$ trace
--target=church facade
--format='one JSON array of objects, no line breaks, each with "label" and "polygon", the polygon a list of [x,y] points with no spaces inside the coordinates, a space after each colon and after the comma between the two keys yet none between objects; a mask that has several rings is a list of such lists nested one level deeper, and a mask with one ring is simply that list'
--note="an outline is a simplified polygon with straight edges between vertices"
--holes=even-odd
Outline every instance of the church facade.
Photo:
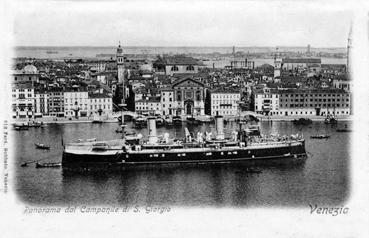
[{"label": "church facade", "polygon": [[174,102],[175,100],[174,107],[175,115],[182,116],[192,116],[205,115],[205,105],[204,101],[205,97],[205,88],[204,84],[190,77],[184,78],[173,83],[172,87],[174,94]]}]

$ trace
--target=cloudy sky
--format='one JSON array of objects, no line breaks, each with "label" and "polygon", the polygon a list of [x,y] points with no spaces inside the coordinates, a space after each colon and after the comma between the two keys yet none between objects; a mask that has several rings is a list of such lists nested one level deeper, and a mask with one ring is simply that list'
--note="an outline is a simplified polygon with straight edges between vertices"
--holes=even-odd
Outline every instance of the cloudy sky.
[{"label": "cloudy sky", "polygon": [[99,1],[92,1],[81,0],[77,1],[39,1],[25,2],[21,1],[11,6],[13,16],[10,21],[15,44],[19,46],[109,46],[116,45],[120,39],[127,46],[275,46],[305,46],[310,43],[313,47],[346,47],[352,12],[346,10],[342,7],[319,4],[294,4],[288,1],[250,2],[235,2],[206,1],[200,2],[164,1],[160,2],[144,1],[122,3],[118,1],[111,1],[103,4]]}]

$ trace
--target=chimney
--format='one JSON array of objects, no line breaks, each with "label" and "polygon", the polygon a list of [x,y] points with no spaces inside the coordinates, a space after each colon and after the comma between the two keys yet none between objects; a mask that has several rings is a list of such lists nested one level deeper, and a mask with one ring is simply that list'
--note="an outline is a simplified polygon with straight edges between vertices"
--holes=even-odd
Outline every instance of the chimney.
[{"label": "chimney", "polygon": [[148,120],[149,137],[149,143],[152,144],[156,144],[157,142],[156,126],[156,122],[155,117],[149,117]]},{"label": "chimney", "polygon": [[218,139],[223,140],[224,138],[223,126],[224,127],[223,117],[218,115],[214,118],[216,118],[216,133],[217,131],[216,139]]}]

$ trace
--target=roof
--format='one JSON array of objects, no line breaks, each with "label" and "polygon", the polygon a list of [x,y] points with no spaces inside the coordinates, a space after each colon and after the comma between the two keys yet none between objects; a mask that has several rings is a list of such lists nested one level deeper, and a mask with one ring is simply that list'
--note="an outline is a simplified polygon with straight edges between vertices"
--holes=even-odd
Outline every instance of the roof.
[{"label": "roof", "polygon": [[283,60],[282,58],[282,63],[314,63],[321,64],[321,59],[319,58],[284,58]]},{"label": "roof", "polygon": [[216,89],[212,91],[211,90],[211,94],[222,93],[222,94],[226,93],[231,94],[239,94],[241,93],[237,90],[235,90],[231,88],[218,88]]},{"label": "roof", "polygon": [[143,99],[142,100],[138,100],[135,102],[140,102],[155,103],[160,103],[160,97],[151,97],[147,100]]},{"label": "roof", "polygon": [[294,93],[306,94],[321,93],[348,93],[342,89],[330,88],[323,89],[319,88],[314,88],[312,89],[290,89],[278,90],[279,92],[279,94]]},{"label": "roof", "polygon": [[24,83],[20,83],[12,84],[12,88],[15,89],[30,89],[34,88],[31,82],[28,82]]},{"label": "roof", "polygon": [[199,63],[197,59],[190,57],[182,55],[177,55],[173,56],[165,56],[161,58],[159,58],[156,62],[157,64],[172,65],[199,65]]},{"label": "roof", "polygon": [[110,96],[104,93],[94,93],[96,94],[92,93],[89,93],[88,96],[90,98],[111,98]]},{"label": "roof", "polygon": [[185,78],[181,78],[173,82],[172,87],[173,87],[184,81],[189,80],[193,81],[194,82],[203,86],[204,88],[204,84],[201,82],[192,78],[193,77],[183,77]]}]

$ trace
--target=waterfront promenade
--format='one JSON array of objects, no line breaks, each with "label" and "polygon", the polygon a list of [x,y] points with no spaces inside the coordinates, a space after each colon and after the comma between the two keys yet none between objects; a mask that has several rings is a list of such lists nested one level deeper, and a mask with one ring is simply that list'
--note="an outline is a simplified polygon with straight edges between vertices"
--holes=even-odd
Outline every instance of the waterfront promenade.
[{"label": "waterfront promenade", "polygon": [[[58,124],[81,123],[92,123],[93,119],[89,117],[69,118],[61,117],[55,118],[57,117],[42,117],[44,118],[30,119],[15,119],[11,122],[16,123],[25,123],[34,121],[41,122],[45,124]],[[268,121],[292,121],[301,118],[307,118],[313,121],[324,121],[326,117],[324,116],[306,116],[302,115],[292,116],[268,116],[258,115],[258,119],[263,122]],[[348,115],[346,116],[341,116],[335,117],[340,121],[354,121],[354,115]],[[104,123],[114,123],[118,122],[117,117],[111,116],[103,120]],[[224,120],[233,121],[239,117],[237,116],[224,116]],[[182,121],[186,121],[186,117],[182,117]]]}]

